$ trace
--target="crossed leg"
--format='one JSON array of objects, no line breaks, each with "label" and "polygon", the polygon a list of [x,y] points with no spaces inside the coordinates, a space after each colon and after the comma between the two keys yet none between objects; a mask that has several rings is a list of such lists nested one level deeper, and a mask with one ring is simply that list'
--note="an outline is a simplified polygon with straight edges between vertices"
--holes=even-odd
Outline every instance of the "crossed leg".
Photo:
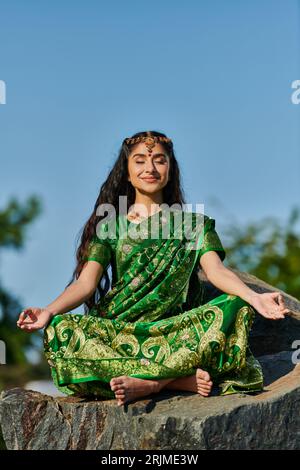
[{"label": "crossed leg", "polygon": [[110,382],[111,390],[115,392],[116,399],[119,406],[124,405],[125,403],[141,397],[151,395],[149,394],[157,393],[164,388],[168,389],[190,391],[197,393],[205,397],[210,394],[212,386],[212,381],[210,380],[210,376],[208,372],[198,368],[195,374],[190,376],[174,379],[166,379],[156,380],[142,379],[125,376],[114,377]]}]

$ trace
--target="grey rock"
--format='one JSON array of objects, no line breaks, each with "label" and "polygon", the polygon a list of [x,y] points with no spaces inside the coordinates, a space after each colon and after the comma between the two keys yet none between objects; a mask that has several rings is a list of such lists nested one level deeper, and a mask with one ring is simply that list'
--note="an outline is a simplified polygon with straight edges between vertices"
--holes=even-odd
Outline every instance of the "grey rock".
[{"label": "grey rock", "polygon": [[0,428],[0,450],[6,450],[6,446],[3,438],[1,427]]},{"label": "grey rock", "polygon": [[193,393],[168,391],[118,407],[115,400],[90,400],[78,397],[54,398],[37,392],[16,388],[2,392],[0,399],[0,420],[5,444],[8,449],[93,449],[97,450],[104,449],[153,449],[199,450],[204,449],[300,449],[300,364],[292,364],[293,352],[285,351],[279,353],[257,358],[263,366],[266,381],[263,392],[251,394],[242,393],[225,396],[219,396],[215,393],[205,398]]}]

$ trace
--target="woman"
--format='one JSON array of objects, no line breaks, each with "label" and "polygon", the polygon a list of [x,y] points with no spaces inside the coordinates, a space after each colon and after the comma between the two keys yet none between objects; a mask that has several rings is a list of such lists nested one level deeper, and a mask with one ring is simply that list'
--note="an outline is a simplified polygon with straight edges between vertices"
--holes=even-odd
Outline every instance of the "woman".
[{"label": "woman", "polygon": [[[181,187],[179,169],[171,140],[161,133],[154,131],[138,133],[124,140],[118,157],[107,179],[102,186],[93,211],[82,231],[81,242],[77,252],[77,264],[70,282],[64,292],[45,308],[30,307],[21,312],[17,323],[20,328],[30,332],[44,327],[44,348],[55,385],[63,392],[71,395],[116,398],[118,405],[167,389],[192,391],[207,398],[214,384],[219,384],[221,395],[241,392],[255,392],[263,390],[263,376],[261,366],[249,350],[248,337],[256,311],[268,319],[281,319],[288,313],[281,295],[277,292],[259,294],[252,290],[224,265],[225,252],[215,228],[215,220],[203,214],[200,224],[199,214],[191,212],[187,221],[181,205],[185,204]],[[225,293],[208,302],[205,299],[205,290],[197,274],[201,266],[209,281]],[[67,312],[83,303],[86,315],[71,314]],[[110,265],[112,270],[112,282],[110,291],[108,271]],[[119,208],[122,197],[126,199],[124,211]],[[106,219],[98,208],[105,212],[113,210]],[[165,236],[165,227],[169,229],[169,236]],[[154,237],[151,231],[153,227],[157,230]]]}]

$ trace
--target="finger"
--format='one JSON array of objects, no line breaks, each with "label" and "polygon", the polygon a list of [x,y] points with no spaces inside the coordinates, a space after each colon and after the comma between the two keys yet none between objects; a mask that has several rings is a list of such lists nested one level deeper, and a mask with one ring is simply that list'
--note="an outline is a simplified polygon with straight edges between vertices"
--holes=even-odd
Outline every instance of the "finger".
[{"label": "finger", "polygon": [[286,308],[282,311],[280,312],[284,315],[286,315],[290,313],[290,310]]},{"label": "finger", "polygon": [[285,318],[284,314],[282,312],[283,311],[274,313],[273,314],[274,319],[280,319]]},{"label": "finger", "polygon": [[28,316],[28,317],[23,320],[22,324],[32,324],[32,323],[37,320],[35,320]]},{"label": "finger", "polygon": [[20,328],[21,330],[27,332],[31,330],[27,327],[29,326],[23,325],[21,325]]},{"label": "finger", "polygon": [[34,322],[31,320],[27,321],[25,321],[19,326],[22,328],[26,329],[31,328],[35,326],[37,322]]},{"label": "finger", "polygon": [[33,331],[40,329],[44,326],[43,325],[40,321],[38,321],[34,322],[30,327],[30,330]]},{"label": "finger", "polygon": [[263,314],[261,315],[268,319],[272,319],[272,316],[268,313],[270,312],[264,311],[263,310],[261,314]]},{"label": "finger", "polygon": [[274,320],[281,318],[283,318],[278,313],[274,313],[274,311],[275,310],[271,309],[267,311],[264,311],[264,315],[267,319]]},{"label": "finger", "polygon": [[24,309],[26,310],[22,311],[19,317],[19,321],[22,323],[30,321],[32,321],[32,317],[33,311],[30,309]]},{"label": "finger", "polygon": [[276,320],[279,320],[285,318],[285,316],[280,314],[281,315],[277,315],[273,318]]},{"label": "finger", "polygon": [[282,314],[282,308],[278,306],[280,305],[275,304],[275,305],[273,304],[268,307],[268,313],[274,316],[277,316]]},{"label": "finger", "polygon": [[288,313],[291,311],[286,307],[279,307],[279,308],[274,310],[273,308],[272,313],[278,315],[283,315]]},{"label": "finger", "polygon": [[28,325],[23,325],[22,324],[21,329],[27,332],[31,332],[37,329],[37,327],[36,326]]},{"label": "finger", "polygon": [[280,307],[284,306],[284,300],[282,294],[281,294],[277,292],[272,292],[274,293],[270,293],[270,297],[272,298],[274,303],[278,306],[279,305]]},{"label": "finger", "polygon": [[30,325],[32,325],[35,323],[30,319],[25,319],[24,321],[18,324],[18,326],[24,326],[26,327]]},{"label": "finger", "polygon": [[283,295],[281,294],[278,295],[278,300],[280,307],[285,308],[285,304]]},{"label": "finger", "polygon": [[276,306],[279,307],[278,298],[278,294],[275,293],[274,296],[272,293],[271,298],[269,298],[270,303],[271,303]]},{"label": "finger", "polygon": [[270,292],[269,297],[269,299],[273,305],[277,305],[279,307],[280,303],[279,305],[279,300],[280,296],[279,292]]},{"label": "finger", "polygon": [[22,322],[26,319],[27,315],[26,311],[22,311],[19,317],[18,321],[21,322]]}]

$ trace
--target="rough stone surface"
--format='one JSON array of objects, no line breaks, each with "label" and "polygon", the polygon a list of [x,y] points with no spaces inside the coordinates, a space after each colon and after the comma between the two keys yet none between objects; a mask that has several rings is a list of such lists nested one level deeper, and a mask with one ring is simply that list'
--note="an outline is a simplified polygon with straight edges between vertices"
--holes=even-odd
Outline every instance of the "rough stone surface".
[{"label": "rough stone surface", "polygon": [[[210,397],[203,397],[190,392],[163,391],[159,394],[119,407],[115,400],[90,400],[82,398],[60,397],[55,398],[36,392],[19,388],[3,391],[0,396],[0,449],[91,449],[99,450],[120,449],[170,449],[181,450],[228,449],[300,449],[300,354],[292,344],[294,340],[300,340],[300,302],[282,292],[286,302],[292,313],[289,317],[278,321],[265,320],[261,315],[257,315],[251,331],[250,343],[251,349],[262,365],[265,379],[264,390],[259,393],[218,396],[218,389],[214,389]],[[259,292],[273,292],[277,290],[252,276],[236,272],[250,287]],[[209,295],[213,297],[221,292],[208,285]]]}]

